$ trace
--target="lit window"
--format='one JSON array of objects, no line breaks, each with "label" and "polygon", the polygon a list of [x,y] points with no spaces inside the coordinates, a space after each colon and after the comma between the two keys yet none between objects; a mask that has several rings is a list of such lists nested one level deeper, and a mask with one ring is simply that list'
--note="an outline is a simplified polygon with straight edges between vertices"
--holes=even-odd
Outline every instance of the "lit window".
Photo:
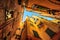
[{"label": "lit window", "polygon": [[10,11],[6,11],[6,20],[7,20],[13,17],[13,13],[15,12],[12,11],[8,12]]},{"label": "lit window", "polygon": [[36,23],[38,20],[39,19],[35,19],[35,25]]}]

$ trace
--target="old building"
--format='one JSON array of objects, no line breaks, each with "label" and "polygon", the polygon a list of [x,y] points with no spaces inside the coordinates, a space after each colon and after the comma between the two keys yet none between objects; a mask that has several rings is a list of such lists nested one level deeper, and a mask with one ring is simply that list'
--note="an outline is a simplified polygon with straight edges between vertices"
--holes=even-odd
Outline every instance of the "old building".
[{"label": "old building", "polygon": [[0,33],[1,37],[0,35],[0,40],[11,40],[11,38],[15,33],[17,29],[18,26],[20,26],[20,21],[22,20],[23,12],[23,7],[22,7],[20,2],[17,1],[19,0],[0,0]]},{"label": "old building", "polygon": [[32,39],[33,40],[53,40],[54,37],[53,36],[57,34],[58,31],[59,33],[60,29],[59,27],[57,23],[56,25],[54,22],[46,20],[46,19],[41,18],[37,16],[33,16],[31,17],[27,17],[26,19],[26,23],[24,24],[28,24],[27,27],[27,35],[29,39],[28,40]]},{"label": "old building", "polygon": [[[0,40],[60,40],[60,0],[0,0]],[[48,17],[50,19],[51,18],[55,20],[47,20]],[[40,16],[35,16],[38,14]],[[45,16],[42,18],[40,17]]]}]

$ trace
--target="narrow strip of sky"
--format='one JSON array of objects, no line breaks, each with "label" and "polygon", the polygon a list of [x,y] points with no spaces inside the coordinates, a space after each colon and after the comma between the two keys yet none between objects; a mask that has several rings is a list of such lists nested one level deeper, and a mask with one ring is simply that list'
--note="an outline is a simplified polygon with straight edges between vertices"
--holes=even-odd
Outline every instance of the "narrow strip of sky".
[{"label": "narrow strip of sky", "polygon": [[37,13],[32,11],[27,11],[25,8],[24,12],[23,21],[24,23],[26,16],[28,16],[32,17],[33,15],[38,16],[45,19],[49,20],[53,20],[54,18],[43,16]]}]

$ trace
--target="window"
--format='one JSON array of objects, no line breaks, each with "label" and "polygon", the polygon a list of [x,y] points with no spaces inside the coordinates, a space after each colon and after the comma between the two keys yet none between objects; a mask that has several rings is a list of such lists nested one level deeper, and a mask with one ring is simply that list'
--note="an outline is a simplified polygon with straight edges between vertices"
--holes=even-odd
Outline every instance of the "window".
[{"label": "window", "polygon": [[8,37],[11,33],[11,30],[7,35]]},{"label": "window", "polygon": [[41,21],[38,26],[40,28],[44,25]]},{"label": "window", "polygon": [[57,22],[60,23],[60,21]]},{"label": "window", "polygon": [[30,24],[31,26],[35,26],[31,23]]},{"label": "window", "polygon": [[35,19],[35,25],[37,21],[40,21],[37,19]]},{"label": "window", "polygon": [[60,37],[57,39],[60,40]]},{"label": "window", "polygon": [[53,10],[51,11],[54,16],[56,11],[54,10]]},{"label": "window", "polygon": [[60,2],[60,0],[56,0],[59,2]]},{"label": "window", "polygon": [[33,30],[34,36],[41,39],[36,31]]},{"label": "window", "polygon": [[50,9],[43,6],[35,4],[31,7],[34,8],[32,9],[37,8],[41,10],[46,10]]},{"label": "window", "polygon": [[52,38],[56,33],[51,30],[48,28],[47,27],[46,33]]},{"label": "window", "polygon": [[20,0],[18,0],[18,3],[20,6],[22,1]]},{"label": "window", "polygon": [[20,28],[17,28],[17,30],[20,30]]},{"label": "window", "polygon": [[3,40],[7,40],[7,37],[4,37]]},{"label": "window", "polygon": [[47,10],[49,14],[51,14],[51,10]]},{"label": "window", "polygon": [[6,16],[6,20],[7,20],[13,17],[13,13],[15,12],[6,10],[6,14],[5,12]]}]

